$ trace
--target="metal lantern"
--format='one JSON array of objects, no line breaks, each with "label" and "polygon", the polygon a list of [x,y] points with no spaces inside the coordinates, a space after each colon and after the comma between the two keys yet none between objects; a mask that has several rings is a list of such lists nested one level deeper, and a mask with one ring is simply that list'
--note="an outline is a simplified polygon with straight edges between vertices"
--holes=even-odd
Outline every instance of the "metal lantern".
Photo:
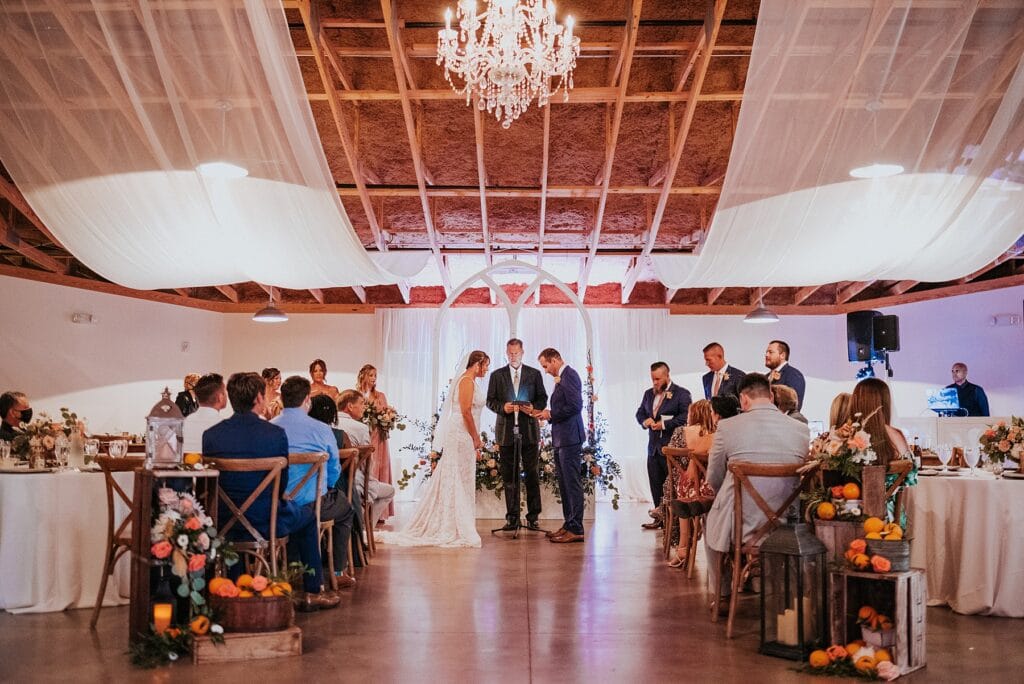
[{"label": "metal lantern", "polygon": [[184,418],[178,407],[170,398],[170,391],[166,386],[162,393],[162,399],[152,409],[147,417],[146,450],[145,467],[149,469],[172,466],[182,463],[183,457],[183,428]]},{"label": "metal lantern", "polygon": [[769,535],[760,547],[761,583],[761,620],[760,653],[801,661],[814,649],[826,647],[828,640],[826,589],[827,585],[826,548],[806,523],[801,523],[791,514],[786,525],[780,526]]}]

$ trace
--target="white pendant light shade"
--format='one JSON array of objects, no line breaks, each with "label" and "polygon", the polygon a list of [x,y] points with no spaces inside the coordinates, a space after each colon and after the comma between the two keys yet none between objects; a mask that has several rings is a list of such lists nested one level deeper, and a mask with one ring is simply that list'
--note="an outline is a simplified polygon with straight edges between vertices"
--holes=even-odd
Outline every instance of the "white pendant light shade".
[{"label": "white pendant light shade", "polygon": [[770,324],[779,322],[779,317],[761,303],[744,318],[744,323],[759,324]]},{"label": "white pendant light shade", "polygon": [[264,323],[281,323],[289,321],[286,313],[274,305],[273,297],[271,298],[267,306],[255,313],[252,318],[253,322]]}]

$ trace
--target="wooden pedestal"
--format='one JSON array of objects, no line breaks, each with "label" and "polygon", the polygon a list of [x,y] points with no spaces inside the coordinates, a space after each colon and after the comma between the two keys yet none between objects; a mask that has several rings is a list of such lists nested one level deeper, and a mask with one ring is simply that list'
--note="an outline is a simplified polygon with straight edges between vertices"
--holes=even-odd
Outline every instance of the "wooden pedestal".
[{"label": "wooden pedestal", "polygon": [[214,643],[209,636],[197,637],[194,642],[193,659],[194,664],[234,662],[302,655],[302,630],[294,625],[284,630],[275,632],[248,633],[236,632],[223,634],[224,643],[218,644]]},{"label": "wooden pedestal", "polygon": [[861,536],[863,532],[862,523],[858,522],[831,520],[830,521],[814,519],[814,532],[827,548],[827,557],[829,561],[843,562],[845,553],[851,541]]},{"label": "wooden pedestal", "polygon": [[870,605],[879,612],[892,618],[894,624],[895,644],[891,649],[893,661],[903,675],[925,667],[926,589],[924,569],[913,569],[906,572],[881,574],[846,571],[831,574],[831,639],[832,643],[845,644],[861,638],[861,631],[856,617],[861,606]]}]

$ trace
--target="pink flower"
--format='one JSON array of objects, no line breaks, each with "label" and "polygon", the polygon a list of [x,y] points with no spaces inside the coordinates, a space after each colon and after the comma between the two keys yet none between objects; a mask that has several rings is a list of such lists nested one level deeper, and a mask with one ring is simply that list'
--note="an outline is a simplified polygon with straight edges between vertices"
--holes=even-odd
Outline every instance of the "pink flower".
[{"label": "pink flower", "polygon": [[173,547],[168,541],[164,540],[152,545],[151,550],[151,555],[158,559],[166,559],[170,554]]},{"label": "pink flower", "polygon": [[195,572],[204,569],[206,564],[206,557],[202,554],[194,554],[189,557],[188,564],[188,568],[189,572]]},{"label": "pink flower", "polygon": [[198,537],[196,542],[199,548],[204,551],[208,549],[210,545],[210,539],[206,532],[202,532]]},{"label": "pink flower", "polygon": [[188,519],[185,524],[185,529],[192,531],[199,531],[202,527],[202,522],[198,518],[193,516]]},{"label": "pink flower", "polygon": [[257,592],[260,592],[267,588],[269,583],[268,579],[264,576],[260,575],[253,576],[252,585],[252,589]]},{"label": "pink flower", "polygon": [[180,510],[183,514],[187,514],[192,512],[194,508],[193,504],[191,500],[187,498],[182,498],[179,506]]},{"label": "pink flower", "polygon": [[175,504],[178,500],[178,496],[176,492],[169,488],[161,488],[158,493],[159,502],[166,506]]},{"label": "pink flower", "polygon": [[1010,441],[1003,439],[998,443],[998,447],[999,451],[1005,453],[1009,451],[1011,447]]},{"label": "pink flower", "polygon": [[892,681],[898,678],[900,674],[898,667],[889,661],[881,661],[876,666],[876,672],[878,677],[886,681]]}]

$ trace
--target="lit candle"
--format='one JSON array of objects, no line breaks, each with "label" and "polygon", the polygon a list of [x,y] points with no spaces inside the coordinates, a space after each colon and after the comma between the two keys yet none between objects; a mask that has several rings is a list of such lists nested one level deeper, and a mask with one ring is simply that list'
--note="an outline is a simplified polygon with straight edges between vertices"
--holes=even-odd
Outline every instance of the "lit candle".
[{"label": "lit candle", "polygon": [[445,9],[445,16],[446,30],[449,31],[451,30],[451,24],[452,12],[450,7]]},{"label": "lit candle", "polygon": [[172,605],[165,603],[158,603],[153,605],[153,615],[154,627],[157,634],[163,634],[170,625],[172,616]]}]

